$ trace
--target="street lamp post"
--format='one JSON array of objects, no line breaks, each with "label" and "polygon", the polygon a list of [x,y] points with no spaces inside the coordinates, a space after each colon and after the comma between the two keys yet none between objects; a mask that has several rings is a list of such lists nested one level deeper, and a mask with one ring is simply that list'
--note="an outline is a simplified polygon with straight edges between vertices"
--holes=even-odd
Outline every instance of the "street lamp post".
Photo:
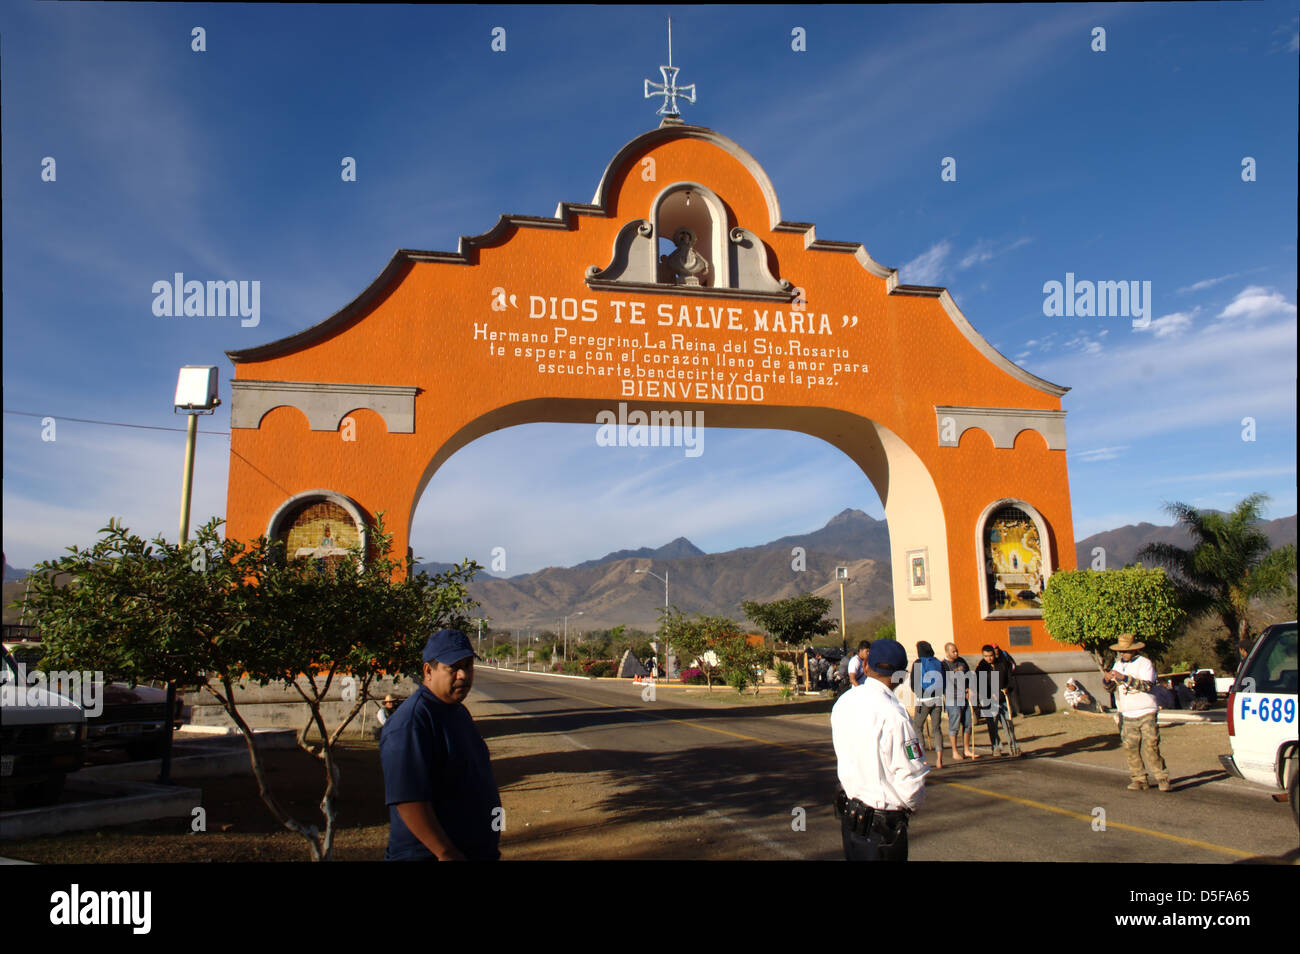
[{"label": "street lamp post", "polygon": [[213,366],[187,366],[180,368],[174,400],[174,413],[186,413],[188,417],[186,450],[183,474],[182,496],[179,529],[179,543],[185,543],[188,538],[193,472],[196,445],[197,417],[204,414],[212,414],[221,403],[217,395],[217,368]]},{"label": "street lamp post", "polygon": [[848,569],[844,566],[837,566],[835,570],[836,578],[839,583],[841,610],[841,622],[842,644],[844,651],[847,652],[847,635],[845,619],[844,585],[849,582]]},{"label": "street lamp post", "polygon": [[[564,650],[563,661],[567,664],[567,622],[569,615],[564,616]],[[584,611],[580,611],[570,615],[575,616],[584,615]]]},{"label": "street lamp post", "polygon": [[[217,395],[217,366],[186,366],[180,368],[174,399],[174,413],[184,413],[188,416],[186,449],[183,473],[178,543],[185,544],[188,538],[198,416],[213,413],[221,403]],[[170,784],[173,717],[175,710],[175,684],[168,680],[165,699],[165,739],[160,768],[159,783]]]},{"label": "street lamp post", "polygon": [[[633,573],[645,573],[663,581],[665,585],[665,598],[664,605],[666,611],[669,607],[669,590],[668,573],[667,569],[662,577],[650,570],[636,569]],[[664,650],[665,658],[665,674],[667,678],[671,679],[672,675],[670,663],[670,646],[665,642]]]}]

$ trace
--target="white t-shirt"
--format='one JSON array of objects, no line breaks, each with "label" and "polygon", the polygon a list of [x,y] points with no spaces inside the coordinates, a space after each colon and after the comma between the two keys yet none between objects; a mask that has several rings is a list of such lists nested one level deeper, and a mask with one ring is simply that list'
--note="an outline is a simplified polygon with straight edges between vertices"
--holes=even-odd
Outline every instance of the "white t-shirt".
[{"label": "white t-shirt", "polygon": [[863,680],[862,661],[859,655],[855,653],[850,660],[848,670],[851,686],[853,683],[853,677],[856,672],[857,675],[857,684],[861,684]]},{"label": "white t-shirt", "polygon": [[884,810],[919,809],[924,801],[926,776],[930,770],[924,750],[906,711],[890,689],[869,676],[863,685],[850,689],[834,705],[831,715],[832,739],[837,758],[839,780],[849,798],[856,798],[875,808]]},{"label": "white t-shirt", "polygon": [[[1124,683],[1119,683],[1116,688],[1116,697],[1119,710],[1122,715],[1137,718],[1159,711],[1155,696],[1150,692],[1139,692]],[[1123,675],[1154,684],[1158,680],[1153,662],[1145,657],[1139,656],[1127,663],[1117,660],[1112,668]]]}]

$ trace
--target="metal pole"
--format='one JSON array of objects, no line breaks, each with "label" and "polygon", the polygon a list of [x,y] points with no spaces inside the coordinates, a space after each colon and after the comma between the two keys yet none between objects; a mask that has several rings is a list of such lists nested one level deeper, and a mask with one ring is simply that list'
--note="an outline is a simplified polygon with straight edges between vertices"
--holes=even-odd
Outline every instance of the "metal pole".
[{"label": "metal pole", "polygon": [[[672,678],[672,667],[668,664],[669,654],[673,647],[668,645],[668,641],[664,638],[663,645],[663,678]],[[668,573],[667,569],[663,573],[663,607],[666,611],[668,607]],[[668,22],[669,37],[668,44],[670,50],[672,46],[672,22],[670,18]],[[669,61],[673,57],[669,56]]]},{"label": "metal pole", "polygon": [[839,585],[841,602],[841,620],[842,642],[843,649],[847,652],[847,632],[845,619],[844,596],[844,582],[841,580]]},{"label": "metal pole", "polygon": [[179,530],[179,542],[183,544],[188,540],[193,470],[195,452],[197,428],[197,415],[192,413],[188,415],[186,452],[183,479],[182,497]]}]

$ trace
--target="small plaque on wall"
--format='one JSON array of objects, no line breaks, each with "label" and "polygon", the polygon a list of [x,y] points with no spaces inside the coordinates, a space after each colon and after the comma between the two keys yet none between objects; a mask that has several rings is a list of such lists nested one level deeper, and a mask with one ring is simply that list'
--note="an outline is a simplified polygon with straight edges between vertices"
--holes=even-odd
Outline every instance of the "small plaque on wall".
[{"label": "small plaque on wall", "polygon": [[929,568],[928,563],[928,546],[905,551],[908,571],[908,599],[915,600],[927,600],[931,597]]},{"label": "small plaque on wall", "polygon": [[1012,646],[1027,646],[1032,645],[1032,640],[1031,627],[1027,626],[1009,626],[1009,644]]}]

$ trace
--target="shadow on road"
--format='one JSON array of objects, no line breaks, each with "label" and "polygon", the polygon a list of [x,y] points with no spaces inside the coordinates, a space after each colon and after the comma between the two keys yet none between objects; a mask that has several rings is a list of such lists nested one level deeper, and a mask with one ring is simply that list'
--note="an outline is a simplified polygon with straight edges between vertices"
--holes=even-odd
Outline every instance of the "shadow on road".
[{"label": "shadow on road", "polygon": [[[755,848],[751,832],[774,858],[810,856],[776,844],[776,838],[801,829],[791,827],[797,818],[810,830],[839,832],[831,807],[837,785],[834,761],[794,755],[760,744],[739,741],[710,746],[692,746],[668,753],[648,753],[617,747],[531,754],[493,759],[493,771],[501,788],[517,790],[529,779],[557,772],[582,776],[595,772],[608,773],[607,793],[593,807],[629,830],[661,832],[664,847],[680,838],[682,823],[690,824],[703,848],[710,845]],[[521,836],[525,840],[559,838],[592,828],[587,811],[569,818],[557,809],[553,829]],[[616,856],[628,860],[664,857],[651,836],[646,844],[630,844]]]},{"label": "shadow on road", "polygon": [[1106,733],[1095,736],[1077,739],[1047,747],[1036,747],[1031,751],[1026,751],[1024,757],[1029,759],[1040,758],[1054,758],[1083,753],[1097,753],[1118,750],[1122,742],[1116,733]]},{"label": "shadow on road", "polygon": [[1230,777],[1225,771],[1206,770],[1193,775],[1173,778],[1173,791],[1176,792],[1198,787],[1211,782],[1225,780]]}]

